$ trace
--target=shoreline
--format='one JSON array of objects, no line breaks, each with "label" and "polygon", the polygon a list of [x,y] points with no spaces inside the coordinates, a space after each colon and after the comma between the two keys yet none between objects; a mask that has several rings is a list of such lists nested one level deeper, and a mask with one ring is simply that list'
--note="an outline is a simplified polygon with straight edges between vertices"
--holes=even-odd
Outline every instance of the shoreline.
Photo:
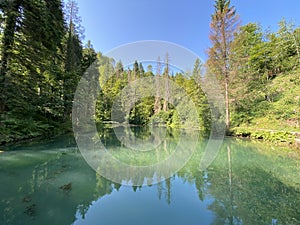
[{"label": "shoreline", "polygon": [[277,146],[283,146],[291,148],[298,150],[300,150],[300,132],[296,131],[284,131],[268,129],[258,128],[254,128],[248,127],[250,128],[240,127],[235,127],[231,129],[232,135],[234,137],[241,138],[245,138],[251,140],[257,140],[261,142],[264,142],[273,144]]},{"label": "shoreline", "polygon": [[[262,143],[268,143],[277,146],[288,147],[296,150],[300,150],[300,132],[296,131],[283,131],[268,129],[263,129],[261,128],[257,129],[249,127],[250,128],[240,127],[235,127],[230,129],[229,133],[226,133],[225,137],[243,139],[251,141],[258,141]],[[26,136],[17,138],[7,142],[0,142],[0,148],[5,147],[16,144],[20,144],[38,140],[42,140],[56,137],[70,132],[70,130],[66,130],[63,132],[48,134],[42,134],[34,137],[30,137]],[[118,126],[120,124],[105,124],[104,127]],[[128,125],[129,126],[138,126],[136,125]],[[186,127],[182,129],[187,129]]]}]

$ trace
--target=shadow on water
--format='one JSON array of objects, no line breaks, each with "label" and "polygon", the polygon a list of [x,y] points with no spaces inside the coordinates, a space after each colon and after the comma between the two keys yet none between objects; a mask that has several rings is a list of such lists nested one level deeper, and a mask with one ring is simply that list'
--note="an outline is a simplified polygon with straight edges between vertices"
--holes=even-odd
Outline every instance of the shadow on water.
[{"label": "shadow on water", "polygon": [[[56,225],[82,224],[189,224],[300,224],[300,175],[299,155],[290,157],[289,152],[259,144],[255,144],[239,140],[226,139],[216,159],[205,171],[200,171],[199,164],[206,145],[206,139],[200,141],[195,152],[185,167],[170,178],[157,184],[140,187],[125,185],[114,183],[102,177],[89,167],[82,157],[72,137],[66,136],[57,139],[43,142],[18,146],[0,154],[0,224],[6,225],[46,224]],[[121,142],[117,140],[111,128],[101,132],[101,138],[106,141],[105,145],[118,149],[114,154],[120,153]],[[164,147],[160,151],[166,150],[172,153],[173,144],[179,136],[177,132],[168,131],[165,142],[161,142]],[[149,133],[133,128],[133,133],[141,139],[150,137]]]}]

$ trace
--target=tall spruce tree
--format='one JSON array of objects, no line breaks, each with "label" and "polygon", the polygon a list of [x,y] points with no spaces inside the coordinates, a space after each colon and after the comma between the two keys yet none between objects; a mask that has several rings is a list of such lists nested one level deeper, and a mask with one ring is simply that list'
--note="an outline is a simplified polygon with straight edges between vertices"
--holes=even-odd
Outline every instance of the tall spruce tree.
[{"label": "tall spruce tree", "polygon": [[20,0],[12,1],[9,0],[0,2],[1,18],[1,50],[0,56],[1,60],[0,71],[0,103],[1,119],[0,124],[4,131],[4,140],[18,139],[18,137],[31,137],[39,135],[50,130],[48,123],[59,117],[58,106],[59,100],[57,76],[60,74],[61,60],[60,56],[62,39],[65,33],[64,21],[61,0],[45,1],[47,0]]},{"label": "tall spruce tree", "polygon": [[[61,0],[54,0],[50,2],[42,0],[38,1],[29,0],[25,1],[17,0],[19,1],[5,1],[6,4],[1,5],[3,14],[4,24],[4,30],[1,42],[1,65],[0,80],[1,92],[0,109],[3,113],[5,110],[10,111],[19,109],[20,112],[24,113],[24,109],[35,108],[32,112],[40,109],[36,106],[41,98],[41,93],[46,88],[49,77],[45,78],[45,73],[51,74],[52,60],[58,59],[58,51],[64,32],[64,25]],[[31,103],[32,107],[28,107]]]},{"label": "tall spruce tree", "polygon": [[211,17],[211,21],[210,25],[211,31],[209,36],[212,44],[212,46],[208,51],[209,58],[207,63],[210,73],[214,73],[219,79],[223,83],[225,95],[226,117],[226,125],[228,130],[230,126],[229,95],[230,58],[231,50],[231,43],[234,38],[234,33],[237,31],[239,18],[234,7],[230,5],[231,1],[229,0],[216,0],[214,6],[215,10],[214,13]]},{"label": "tall spruce tree", "polygon": [[1,43],[1,50],[0,79],[0,113],[2,113],[6,110],[7,94],[8,88],[7,90],[8,82],[8,70],[9,62],[11,58],[13,50],[13,46],[15,37],[15,33],[17,29],[18,24],[17,22],[20,17],[20,8],[24,2],[21,0],[11,1],[5,0],[7,1],[1,1],[0,9],[1,9],[3,15],[2,17],[4,30],[3,31]]},{"label": "tall spruce tree", "polygon": [[65,10],[65,18],[67,25],[67,31],[65,49],[65,66],[64,64],[65,73],[62,80],[63,86],[62,95],[64,104],[63,109],[64,107],[64,115],[65,121],[69,119],[71,112],[73,98],[77,84],[82,74],[82,45],[81,40],[83,36],[83,30],[81,26],[81,19],[79,15],[79,11],[78,7],[77,2],[73,0],[69,0],[66,5]]}]

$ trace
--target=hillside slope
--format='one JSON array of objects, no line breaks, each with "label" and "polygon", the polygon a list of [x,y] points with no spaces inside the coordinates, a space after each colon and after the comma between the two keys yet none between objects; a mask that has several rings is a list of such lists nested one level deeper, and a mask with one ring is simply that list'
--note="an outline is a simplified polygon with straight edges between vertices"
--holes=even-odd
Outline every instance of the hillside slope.
[{"label": "hillside slope", "polygon": [[[300,70],[295,70],[288,73],[278,75],[266,84],[263,90],[256,90],[251,93],[253,100],[254,101],[248,102],[248,110],[242,113],[236,114],[233,111],[233,124],[232,131],[238,136],[249,136],[261,139],[271,139],[286,141],[297,137],[296,133],[300,132]],[[241,114],[243,114],[243,122],[237,122],[241,118]],[[290,135],[291,131],[294,135]]]}]

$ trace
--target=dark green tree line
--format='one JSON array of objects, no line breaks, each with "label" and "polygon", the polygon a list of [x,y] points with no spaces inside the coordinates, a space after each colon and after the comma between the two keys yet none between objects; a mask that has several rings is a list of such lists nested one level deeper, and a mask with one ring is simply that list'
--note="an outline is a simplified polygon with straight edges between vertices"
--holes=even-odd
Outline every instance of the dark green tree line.
[{"label": "dark green tree line", "polygon": [[[30,0],[26,1],[20,0],[13,1],[5,0],[0,3],[1,18],[0,23],[1,31],[0,36],[1,40],[0,45],[1,51],[0,56],[1,60],[0,69],[0,109],[1,115],[0,126],[0,142],[3,143],[15,140],[60,132],[64,132],[69,125],[73,96],[78,82],[84,71],[95,58],[95,53],[90,43],[86,51],[81,42],[82,31],[76,1],[69,1],[64,10],[61,0],[46,1],[42,0]],[[62,124],[67,125],[63,129]]]}]

